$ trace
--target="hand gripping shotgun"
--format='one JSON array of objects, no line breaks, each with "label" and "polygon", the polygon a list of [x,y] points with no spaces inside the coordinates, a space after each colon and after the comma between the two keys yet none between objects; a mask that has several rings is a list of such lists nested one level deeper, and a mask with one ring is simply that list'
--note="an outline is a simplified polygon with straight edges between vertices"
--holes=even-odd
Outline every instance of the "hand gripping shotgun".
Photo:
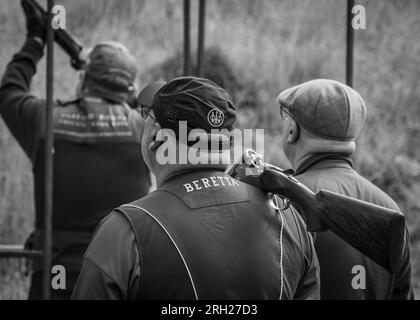
[{"label": "hand gripping shotgun", "polygon": [[[76,70],[82,70],[86,64],[88,54],[89,50],[84,48],[77,39],[76,39],[65,30],[63,29],[58,29],[54,31],[55,36],[54,41],[68,54],[70,58],[71,66]],[[38,3],[34,0],[23,0],[36,14],[39,18],[44,20],[47,24],[48,19],[48,15],[46,10]],[[128,95],[126,102],[132,108],[137,108],[138,106],[136,97],[137,97],[135,90],[132,93]]]},{"label": "hand gripping shotgun", "polygon": [[[86,52],[81,44],[64,29],[58,29],[54,31],[55,37],[54,39],[61,48],[70,56],[71,62],[72,67],[76,70],[81,70],[85,63],[86,56]],[[38,3],[34,0],[23,0],[36,14],[41,19],[48,23],[48,15],[46,10]]]},{"label": "hand gripping shotgun", "polygon": [[319,232],[330,230],[363,254],[392,273],[396,272],[403,256],[406,227],[404,215],[400,212],[322,189],[315,193],[301,183],[288,172],[269,164],[263,163],[261,156],[257,155],[253,150],[249,149],[244,154],[241,159],[226,172],[234,178],[257,187],[268,194],[272,199],[277,194],[283,201],[283,206],[279,210],[285,210],[291,204],[299,212],[306,222],[308,232]]}]

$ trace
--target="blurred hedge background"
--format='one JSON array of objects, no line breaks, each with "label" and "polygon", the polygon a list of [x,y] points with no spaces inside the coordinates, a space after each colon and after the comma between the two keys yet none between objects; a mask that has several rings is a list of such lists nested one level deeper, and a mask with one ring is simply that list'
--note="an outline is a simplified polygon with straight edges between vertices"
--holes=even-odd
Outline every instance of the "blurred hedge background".
[{"label": "blurred hedge background", "polygon": [[[205,75],[214,79],[223,85],[232,93],[237,106],[241,126],[247,128],[265,128],[266,159],[274,164],[288,166],[280,149],[279,132],[279,116],[275,101],[276,94],[287,87],[315,78],[330,78],[344,82],[346,0],[207,0],[206,64]],[[420,2],[416,0],[357,0],[357,4],[365,5],[367,16],[367,30],[355,31],[355,75],[354,86],[368,103],[367,125],[358,142],[356,162],[359,171],[395,198],[407,216],[411,237],[413,273],[418,298],[420,296],[420,20]],[[102,40],[115,40],[124,43],[137,57],[140,73],[140,87],[151,80],[166,79],[182,73],[183,17],[182,0],[84,0],[62,0],[55,3],[64,5],[67,11],[67,29],[85,45],[90,46]],[[31,230],[33,223],[33,184],[30,164],[0,119],[0,243],[22,243]],[[2,74],[8,61],[23,43],[25,36],[25,24],[19,2],[14,0],[0,0],[0,70]],[[24,265],[22,261],[0,261],[0,299],[26,299],[28,280],[22,276]],[[68,58],[58,47],[55,56],[55,96],[63,98],[73,95],[78,76],[70,67]],[[45,97],[45,58],[39,65],[37,74],[33,80],[33,93]],[[195,51],[197,35],[197,1],[192,1],[192,43]]]}]

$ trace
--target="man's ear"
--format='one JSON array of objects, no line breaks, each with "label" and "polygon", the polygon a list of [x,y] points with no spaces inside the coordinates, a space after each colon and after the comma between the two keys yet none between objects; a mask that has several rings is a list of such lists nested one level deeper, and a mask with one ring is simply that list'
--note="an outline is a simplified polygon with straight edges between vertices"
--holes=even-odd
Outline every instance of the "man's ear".
[{"label": "man's ear", "polygon": [[289,132],[287,137],[287,141],[289,144],[293,144],[297,142],[299,138],[300,133],[300,129],[299,126],[296,121],[295,121],[291,119],[290,121]]},{"label": "man's ear", "polygon": [[85,71],[80,71],[78,77],[79,75],[79,78],[76,87],[76,94],[78,94],[82,92],[85,88]]},{"label": "man's ear", "polygon": [[152,137],[151,141],[149,145],[149,150],[153,152],[157,152],[155,151],[162,145],[164,141],[161,139],[157,139],[157,137],[162,128],[161,127],[159,123],[155,121],[153,126],[152,133]]}]

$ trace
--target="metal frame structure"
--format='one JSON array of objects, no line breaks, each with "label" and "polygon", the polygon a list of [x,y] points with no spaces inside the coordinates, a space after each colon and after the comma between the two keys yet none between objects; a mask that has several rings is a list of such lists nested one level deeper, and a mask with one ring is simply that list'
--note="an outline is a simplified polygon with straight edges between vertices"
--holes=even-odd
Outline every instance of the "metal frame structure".
[{"label": "metal frame structure", "polygon": [[353,87],[353,79],[354,59],[353,55],[354,51],[354,30],[352,26],[352,21],[353,17],[352,14],[352,10],[355,4],[355,0],[347,0],[347,23],[346,46],[346,84],[351,87]]},{"label": "metal frame structure", "polygon": [[51,23],[53,15],[52,11],[54,4],[54,0],[48,0],[47,5],[48,11],[47,36],[46,40],[47,50],[46,77],[46,110],[45,114],[46,126],[45,151],[45,183],[44,198],[45,208],[43,226],[44,224],[43,235],[43,246],[42,251],[36,250],[26,250],[23,245],[0,245],[0,258],[21,258],[42,259],[43,271],[43,283],[42,293],[43,299],[48,300],[50,297],[50,277],[52,250],[52,208],[53,176],[53,85],[53,79],[54,71],[53,67],[54,57],[54,30]]},{"label": "metal frame structure", "polygon": [[[46,66],[47,70],[46,75],[46,130],[45,153],[45,181],[44,200],[45,204],[43,238],[43,250],[26,250],[23,245],[0,245],[0,258],[25,258],[38,259],[42,258],[43,264],[43,299],[49,299],[50,295],[50,277],[52,250],[52,212],[53,178],[53,120],[52,116],[53,106],[53,80],[54,74],[53,70],[54,56],[54,30],[52,27],[52,9],[54,5],[54,0],[48,0],[48,9],[49,17],[47,27],[47,62]],[[349,86],[353,86],[353,65],[354,31],[352,27],[352,10],[355,0],[347,0],[347,26],[346,49],[346,82]],[[199,27],[198,36],[197,65],[196,76],[202,76],[204,69],[205,25],[206,0],[200,0],[199,5]],[[184,0],[184,66],[183,71],[184,75],[191,75],[191,56],[190,52],[191,48],[190,35],[191,31],[190,18],[190,0]]]},{"label": "metal frame structure", "polygon": [[[203,72],[204,60],[205,34],[205,27],[206,5],[206,0],[199,0],[198,15],[198,35],[197,58],[197,66],[195,72],[195,76],[202,76]],[[192,75],[193,73],[191,66],[191,19],[190,10],[191,4],[190,0],[184,0],[184,41],[184,56],[183,75]]]},{"label": "metal frame structure", "polygon": [[196,73],[198,77],[202,76],[203,72],[203,68],[205,37],[205,20],[206,4],[206,0],[200,0],[199,3],[199,11],[198,15],[199,15],[198,37],[197,63],[197,68]]},{"label": "metal frame structure", "polygon": [[[346,16],[347,14],[346,27],[346,60],[345,65],[346,67],[345,72],[346,84],[351,87],[353,87],[353,81],[354,77],[353,73],[354,69],[354,30],[352,26],[352,21],[353,17],[352,10],[355,5],[355,0],[347,0],[347,9]],[[205,31],[206,4],[206,0],[199,0],[198,27],[198,38],[197,61],[197,65],[196,76],[203,76],[204,66]],[[190,35],[190,31],[191,27],[190,22],[190,0],[184,0],[184,75],[191,75],[191,59],[190,52],[191,48]]]},{"label": "metal frame structure", "polygon": [[50,278],[52,254],[52,220],[53,198],[53,156],[54,152],[53,133],[53,98],[54,62],[54,30],[52,27],[52,20],[53,16],[52,12],[54,4],[54,0],[48,0],[48,7],[47,11],[49,17],[47,27],[47,63],[46,100],[46,122],[45,155],[45,186],[44,201],[45,211],[44,215],[43,254],[43,295],[44,299],[49,299],[50,295]]},{"label": "metal frame structure", "polygon": [[184,70],[183,74],[186,76],[191,74],[191,66],[190,45],[190,0],[184,0]]}]

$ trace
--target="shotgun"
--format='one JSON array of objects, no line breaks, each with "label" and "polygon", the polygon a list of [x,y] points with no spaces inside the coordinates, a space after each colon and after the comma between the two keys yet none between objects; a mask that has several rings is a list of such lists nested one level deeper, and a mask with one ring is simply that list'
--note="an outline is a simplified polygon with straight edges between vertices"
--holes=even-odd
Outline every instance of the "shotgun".
[{"label": "shotgun", "polygon": [[261,158],[252,150],[247,150],[240,160],[227,171],[230,176],[247,183],[254,185],[271,196],[278,195],[283,201],[283,206],[279,210],[285,210],[291,203],[306,221],[308,232],[319,232],[330,230],[363,254],[392,273],[396,272],[403,255],[405,240],[406,225],[404,215],[400,212],[322,189],[315,193],[301,183],[288,172],[272,165],[263,163]]},{"label": "shotgun", "polygon": [[[61,48],[70,56],[71,62],[72,67],[76,70],[81,70],[85,63],[85,57],[86,53],[81,44],[64,29],[58,29],[54,31],[55,37],[54,39]],[[48,15],[46,10],[38,3],[34,0],[23,0],[25,4],[32,8],[33,11],[36,12],[37,16],[44,20],[48,24]]]}]

